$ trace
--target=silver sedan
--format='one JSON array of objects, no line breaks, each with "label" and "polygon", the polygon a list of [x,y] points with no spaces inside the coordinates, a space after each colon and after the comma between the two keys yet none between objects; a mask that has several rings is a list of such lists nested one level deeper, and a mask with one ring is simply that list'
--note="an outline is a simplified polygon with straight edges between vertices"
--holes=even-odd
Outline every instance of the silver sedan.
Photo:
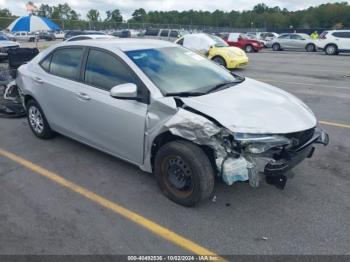
[{"label": "silver sedan", "polygon": [[268,44],[268,46],[271,46],[274,51],[287,50],[303,50],[309,52],[313,52],[317,51],[316,45],[315,42],[309,35],[305,34],[300,34],[295,33],[291,34],[283,34],[278,37],[271,40]]},{"label": "silver sedan", "polygon": [[48,139],[60,133],[136,165],[146,172],[154,173],[162,192],[174,202],[187,206],[193,206],[203,199],[208,199],[213,192],[215,176],[221,177],[226,184],[231,185],[239,181],[248,181],[252,187],[258,187],[262,179],[283,190],[288,177],[287,171],[314,153],[314,143],[328,144],[328,135],[318,127],[315,116],[305,104],[292,95],[270,85],[236,75],[202,56],[175,44],[157,40],[123,39],[66,42],[47,49],[27,64],[20,67],[16,81],[23,94],[23,103],[27,109],[30,128],[38,138]]}]

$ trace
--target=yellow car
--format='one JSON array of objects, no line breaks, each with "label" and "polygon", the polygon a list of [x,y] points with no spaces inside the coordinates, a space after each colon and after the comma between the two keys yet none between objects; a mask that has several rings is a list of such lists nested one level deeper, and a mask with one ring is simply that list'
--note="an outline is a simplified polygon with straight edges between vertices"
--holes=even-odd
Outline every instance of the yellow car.
[{"label": "yellow car", "polygon": [[175,43],[176,43],[203,55],[204,55],[215,62],[229,69],[241,68],[247,65],[249,61],[249,59],[244,51],[239,48],[235,47],[230,47],[225,41],[218,37],[213,35],[202,33],[196,34],[188,34],[176,40]]}]

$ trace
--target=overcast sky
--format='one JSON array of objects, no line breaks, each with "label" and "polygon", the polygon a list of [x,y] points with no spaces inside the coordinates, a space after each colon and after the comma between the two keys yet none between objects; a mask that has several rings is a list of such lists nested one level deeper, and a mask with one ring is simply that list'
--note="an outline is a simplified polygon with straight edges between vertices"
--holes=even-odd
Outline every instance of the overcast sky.
[{"label": "overcast sky", "polygon": [[[264,0],[53,0],[39,1],[33,1],[38,6],[42,3],[52,5],[68,2],[72,8],[76,10],[82,15],[81,18],[85,18],[86,12],[90,9],[95,9],[99,10],[102,17],[105,17],[105,11],[107,10],[120,9],[125,19],[129,18],[134,10],[138,8],[143,8],[147,11],[154,10],[179,10],[179,11],[192,9],[197,10],[204,10],[213,11],[217,9],[228,11],[229,10],[245,10],[250,9],[255,5],[262,2],[270,6],[277,6],[291,10],[295,10],[308,8],[310,6],[316,6],[323,3],[332,2],[344,2],[344,0]],[[26,0],[0,0],[0,8],[8,8],[14,15],[26,15],[25,5],[28,1]]]}]

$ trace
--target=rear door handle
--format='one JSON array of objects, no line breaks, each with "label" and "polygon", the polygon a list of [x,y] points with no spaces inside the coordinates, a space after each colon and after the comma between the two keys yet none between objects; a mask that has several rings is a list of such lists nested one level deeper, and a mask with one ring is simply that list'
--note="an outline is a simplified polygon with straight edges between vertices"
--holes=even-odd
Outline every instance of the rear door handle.
[{"label": "rear door handle", "polygon": [[40,84],[43,84],[45,82],[39,77],[34,77],[34,81]]},{"label": "rear door handle", "polygon": [[87,101],[91,99],[90,96],[89,97],[86,93],[78,92],[77,95],[78,98],[82,100],[86,100]]}]

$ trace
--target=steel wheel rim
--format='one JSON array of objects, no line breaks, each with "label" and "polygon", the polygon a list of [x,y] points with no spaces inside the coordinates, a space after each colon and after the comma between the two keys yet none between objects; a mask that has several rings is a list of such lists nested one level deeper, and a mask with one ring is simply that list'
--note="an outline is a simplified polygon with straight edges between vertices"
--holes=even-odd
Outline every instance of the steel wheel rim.
[{"label": "steel wheel rim", "polygon": [[188,197],[194,192],[193,174],[192,170],[188,164],[179,156],[172,155],[165,158],[162,164],[163,180],[166,186],[170,192],[179,197]]},{"label": "steel wheel rim", "polygon": [[44,129],[44,124],[42,116],[38,108],[34,106],[31,106],[29,109],[28,114],[29,118],[29,122],[33,130],[38,134],[42,133]]}]

